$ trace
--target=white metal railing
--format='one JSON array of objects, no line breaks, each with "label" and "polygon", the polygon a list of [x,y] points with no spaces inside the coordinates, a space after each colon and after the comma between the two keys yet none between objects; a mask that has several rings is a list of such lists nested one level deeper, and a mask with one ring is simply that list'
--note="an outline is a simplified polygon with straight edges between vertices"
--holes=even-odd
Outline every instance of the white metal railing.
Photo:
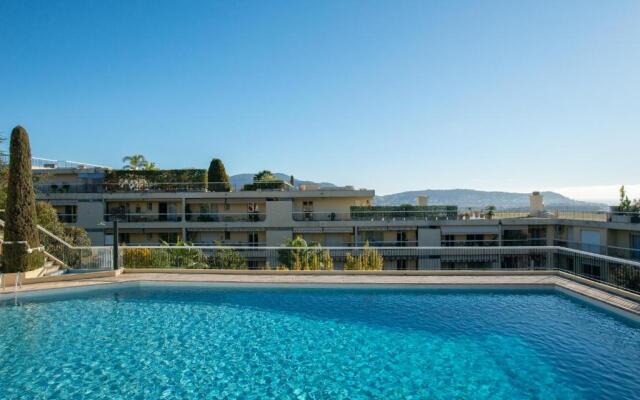
[{"label": "white metal railing", "polygon": [[640,293],[640,263],[634,261],[557,246],[450,247],[263,247],[241,246],[234,247],[222,246],[122,246],[120,250],[120,265],[125,268],[162,268],[217,269],[324,270],[348,270],[352,269],[371,270],[389,269],[394,270],[538,270],[562,271]]},{"label": "white metal railing", "polygon": [[[34,251],[42,251],[49,257],[62,264],[62,267],[77,269],[99,269],[103,270],[112,269],[113,265],[113,257],[112,248],[107,246],[73,246],[64,240],[41,226],[37,226],[39,235],[39,240],[41,245],[35,248],[29,248],[26,250],[30,253]],[[0,228],[4,229],[5,222],[0,219]],[[27,241],[18,241],[19,244],[28,245]],[[3,241],[8,245],[14,242]]]}]

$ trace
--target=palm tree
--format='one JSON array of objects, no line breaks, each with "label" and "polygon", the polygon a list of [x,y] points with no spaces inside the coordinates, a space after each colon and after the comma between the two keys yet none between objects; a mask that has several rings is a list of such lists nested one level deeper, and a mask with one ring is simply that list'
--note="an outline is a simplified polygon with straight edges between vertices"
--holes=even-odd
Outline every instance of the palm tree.
[{"label": "palm tree", "polygon": [[490,205],[485,208],[485,215],[487,219],[492,219],[496,212],[496,206],[492,205]]},{"label": "palm tree", "polygon": [[144,164],[142,169],[148,171],[153,171],[158,170],[158,168],[154,162],[146,162],[145,160],[145,164]]},{"label": "palm tree", "polygon": [[144,156],[140,154],[136,154],[129,156],[127,156],[122,159],[123,163],[128,163],[122,168],[129,170],[137,170],[144,169],[148,163]]}]

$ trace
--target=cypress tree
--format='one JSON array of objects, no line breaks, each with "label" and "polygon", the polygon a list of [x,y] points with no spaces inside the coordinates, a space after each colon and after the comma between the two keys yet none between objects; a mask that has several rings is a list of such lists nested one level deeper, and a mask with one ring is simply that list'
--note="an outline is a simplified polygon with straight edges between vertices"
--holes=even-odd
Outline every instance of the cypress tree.
[{"label": "cypress tree", "polygon": [[224,165],[220,159],[213,159],[210,164],[207,175],[208,187],[209,191],[224,192],[229,192],[230,190],[229,176],[227,174]]},{"label": "cypress tree", "polygon": [[[3,253],[3,272],[23,272],[35,269],[43,266],[44,260],[43,253],[39,251],[27,252],[28,248],[34,249],[40,246],[37,228],[37,220],[35,196],[33,186],[31,163],[31,152],[28,135],[25,129],[18,125],[12,130],[10,144],[10,157],[8,179],[8,188],[5,221]],[[23,243],[17,242],[27,242],[28,247]]]}]

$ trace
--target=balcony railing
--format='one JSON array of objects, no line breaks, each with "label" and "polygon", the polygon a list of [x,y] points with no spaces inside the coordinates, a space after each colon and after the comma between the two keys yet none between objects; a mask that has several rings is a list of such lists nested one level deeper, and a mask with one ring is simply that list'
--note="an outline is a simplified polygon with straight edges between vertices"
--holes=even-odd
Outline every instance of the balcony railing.
[{"label": "balcony railing", "polygon": [[[127,246],[121,248],[122,264],[125,268],[163,268],[218,269],[341,270],[355,267],[374,270],[383,269],[446,270],[470,270],[503,271],[519,270],[526,271],[562,271],[640,294],[640,263],[628,260],[555,246],[471,247],[341,247],[274,247],[180,246],[176,247],[162,246],[149,246],[143,247]],[[366,255],[366,263],[353,263],[353,259]]]},{"label": "balcony railing", "polygon": [[237,185],[229,183],[180,182],[148,182],[144,180],[132,180],[118,183],[106,183],[102,182],[73,184],[63,183],[39,183],[34,185],[36,192],[45,194],[62,193],[118,193],[141,192],[152,193],[159,192],[163,193],[168,192],[216,192],[218,188],[223,187],[229,190],[223,190],[219,192],[262,191],[291,191],[297,189],[285,182],[280,182],[275,185],[273,181],[259,182],[255,182],[250,185]]},{"label": "balcony railing", "polygon": [[433,221],[454,220],[458,219],[458,215],[439,211],[362,211],[340,212],[314,212],[296,211],[292,213],[293,221],[393,221]]},{"label": "balcony railing", "polygon": [[186,221],[191,222],[260,222],[266,219],[266,213],[253,212],[237,213],[223,212],[225,213],[189,213],[185,214]]},{"label": "balcony railing", "polygon": [[111,222],[114,221],[129,223],[163,222],[181,222],[183,217],[181,213],[112,213],[104,215],[105,221]]},{"label": "balcony railing", "polygon": [[168,212],[166,213],[109,213],[104,215],[105,221],[111,221],[118,220],[119,222],[134,223],[161,222],[182,222],[183,218],[188,222],[221,222],[225,223],[236,222],[260,222],[265,220],[267,214],[254,212],[248,213],[190,213],[184,214],[176,212]]},{"label": "balcony railing", "polygon": [[630,248],[615,246],[605,246],[601,245],[567,241],[561,240],[555,240],[554,245],[572,249],[580,250],[586,252],[620,258],[629,260],[640,261],[640,249]]},{"label": "balcony railing", "polygon": [[547,238],[536,238],[532,239],[504,239],[501,241],[498,239],[476,240],[441,240],[441,246],[446,247],[488,247],[503,246],[507,247],[512,246],[547,246]]}]

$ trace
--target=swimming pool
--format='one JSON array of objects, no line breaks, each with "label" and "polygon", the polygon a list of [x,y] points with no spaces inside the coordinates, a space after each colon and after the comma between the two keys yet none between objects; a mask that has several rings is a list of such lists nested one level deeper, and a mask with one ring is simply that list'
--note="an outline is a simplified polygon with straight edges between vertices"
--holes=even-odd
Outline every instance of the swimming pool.
[{"label": "swimming pool", "polygon": [[640,394],[640,324],[549,289],[525,290],[483,290],[374,287],[342,288],[205,286],[141,283],[45,294],[4,301],[0,306],[0,399],[197,399],[242,398],[352,399],[365,398],[503,399],[526,398],[554,399],[635,398]]}]

